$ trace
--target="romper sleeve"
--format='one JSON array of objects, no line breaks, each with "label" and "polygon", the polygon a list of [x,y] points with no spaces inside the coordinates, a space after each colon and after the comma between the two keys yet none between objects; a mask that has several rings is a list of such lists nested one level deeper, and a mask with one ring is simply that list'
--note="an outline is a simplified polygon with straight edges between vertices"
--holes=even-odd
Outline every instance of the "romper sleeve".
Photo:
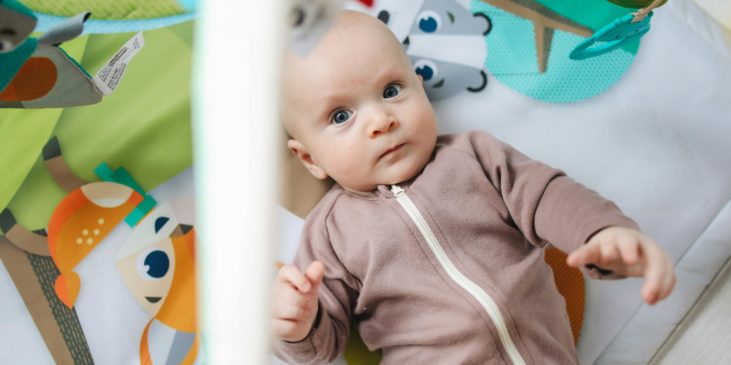
[{"label": "romper sleeve", "polygon": [[342,264],[332,246],[327,230],[326,221],[332,207],[327,205],[327,195],[309,216],[303,229],[301,241],[293,264],[303,271],[308,267],[310,263],[317,260],[323,263],[325,268],[325,275],[318,294],[318,313],[310,333],[302,340],[294,343],[276,339],[273,343],[273,349],[276,356],[283,360],[293,364],[320,364],[332,362],[336,357],[344,351],[350,328],[352,310],[358,295],[356,280]]},{"label": "romper sleeve", "polygon": [[[509,145],[484,132],[473,132],[468,135],[475,156],[482,166],[488,178],[501,195],[515,224],[530,243],[542,247],[549,243],[565,253],[569,253],[584,244],[597,232],[607,227],[616,226],[637,229],[636,223],[624,215],[615,204],[570,178],[561,171],[529,158]],[[596,278],[606,271],[592,269],[589,274]]]}]

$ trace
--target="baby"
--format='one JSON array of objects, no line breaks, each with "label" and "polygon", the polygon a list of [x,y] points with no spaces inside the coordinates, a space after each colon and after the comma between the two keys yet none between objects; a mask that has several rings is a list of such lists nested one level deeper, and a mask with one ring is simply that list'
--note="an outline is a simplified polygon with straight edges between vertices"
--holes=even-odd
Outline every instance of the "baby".
[{"label": "baby", "polygon": [[565,305],[542,254],[548,243],[569,254],[567,264],[584,269],[594,278],[633,276],[646,278],[641,295],[651,305],[669,296],[675,282],[672,263],[665,251],[646,235],[613,204],[556,170],[529,158],[486,133],[477,132],[437,137],[435,115],[420,82],[399,42],[384,24],[364,14],[346,12],[307,57],[288,54],[285,71],[283,120],[291,137],[287,145],[313,176],[321,179],[332,178],[336,183],[307,218],[294,264],[281,267],[272,288],[271,328],[276,355],[291,363],[322,363],[330,361],[343,351],[353,321],[368,348],[383,350],[382,364],[569,364],[578,362]]}]

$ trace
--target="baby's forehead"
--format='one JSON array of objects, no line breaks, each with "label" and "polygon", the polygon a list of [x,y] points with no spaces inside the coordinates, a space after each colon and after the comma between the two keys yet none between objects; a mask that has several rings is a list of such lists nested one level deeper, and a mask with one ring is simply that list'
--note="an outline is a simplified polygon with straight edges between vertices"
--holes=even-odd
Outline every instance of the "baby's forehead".
[{"label": "baby's forehead", "polygon": [[318,42],[311,53],[315,55],[325,53],[332,52],[333,49],[344,48],[348,49],[352,48],[365,47],[372,45],[384,46],[385,45],[396,46],[397,49],[402,50],[401,44],[389,28],[381,21],[373,17],[363,13],[352,11],[345,11]]},{"label": "baby's forehead", "polygon": [[378,64],[387,69],[396,69],[411,70],[411,63],[402,46],[391,32],[381,21],[362,13],[345,12],[332,28],[309,53],[304,55],[287,50],[284,64],[283,83],[288,99],[296,99],[309,89],[319,94],[324,88],[328,93],[348,90],[348,86],[371,76],[365,74],[372,64]]}]

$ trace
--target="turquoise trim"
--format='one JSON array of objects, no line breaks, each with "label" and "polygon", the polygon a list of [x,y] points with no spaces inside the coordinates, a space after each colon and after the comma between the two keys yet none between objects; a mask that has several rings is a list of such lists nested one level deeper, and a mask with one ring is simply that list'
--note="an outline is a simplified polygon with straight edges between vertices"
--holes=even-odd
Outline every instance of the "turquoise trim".
[{"label": "turquoise trim", "polygon": [[[101,20],[89,19],[84,24],[84,30],[82,34],[96,34],[117,33],[132,32],[162,28],[185,22],[195,18],[197,14],[192,12],[183,14],[160,18],[146,19],[116,20]],[[38,24],[35,31],[45,32],[68,18],[40,13],[35,13],[38,17]]]},{"label": "turquoise trim", "polygon": [[141,219],[156,206],[157,203],[155,199],[148,195],[145,195],[145,199],[125,218],[125,222],[131,227],[133,227],[138,224]]},{"label": "turquoise trim", "polygon": [[147,195],[143,188],[139,185],[122,166],[113,172],[112,179],[113,177],[114,181],[132,188],[145,197]]},{"label": "turquoise trim", "polygon": [[100,179],[104,181],[112,182],[114,181],[112,177],[113,172],[109,166],[105,163],[103,162],[97,166],[94,170],[94,172]]},{"label": "turquoise trim", "polygon": [[141,194],[145,199],[137,205],[134,210],[125,217],[125,221],[130,227],[134,227],[141,219],[157,205],[156,200],[151,196],[147,194],[144,190],[123,167],[121,167],[114,171],[105,163],[102,163],[94,169],[95,174],[105,181],[118,183],[129,187]]},{"label": "turquoise trim", "polygon": [[60,47],[55,47],[60,50],[63,55],[68,59],[80,70],[90,79],[92,79],[93,78],[83,66],[67,53],[64,49]]},{"label": "turquoise trim", "polygon": [[35,51],[37,47],[37,39],[33,38],[28,38],[28,39],[12,51],[7,53],[0,53],[0,92],[5,89],[15,76],[22,66],[31,56]]}]

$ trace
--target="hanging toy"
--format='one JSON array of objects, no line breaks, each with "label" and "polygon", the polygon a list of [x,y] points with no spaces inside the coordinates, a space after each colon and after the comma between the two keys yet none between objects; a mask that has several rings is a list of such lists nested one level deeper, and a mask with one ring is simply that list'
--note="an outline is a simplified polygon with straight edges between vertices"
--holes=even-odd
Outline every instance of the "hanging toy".
[{"label": "hanging toy", "polygon": [[[650,30],[650,21],[653,14],[652,10],[664,4],[667,0],[654,0],[647,6],[634,13],[628,14],[615,20],[611,23],[603,27],[575,47],[568,57],[574,60],[580,60],[601,55],[618,48],[630,41],[641,38]],[[649,1],[629,0],[609,0],[620,6],[637,8],[639,6],[646,5]]]},{"label": "hanging toy", "polygon": [[32,11],[16,0],[1,0],[0,5],[0,23],[3,24],[0,57],[0,107],[23,108],[36,108],[92,104],[101,100],[102,94],[94,85],[85,70],[62,50],[57,45],[79,36],[83,30],[83,24],[91,13],[83,13],[68,19],[47,32],[39,38],[29,37],[37,23],[37,18]]},{"label": "hanging toy", "polygon": [[100,102],[103,96],[114,91],[122,77],[129,61],[144,44],[141,34],[135,36],[93,77],[75,60],[58,46],[81,35],[84,30],[84,23],[91,17],[91,12],[84,12],[60,21],[38,38],[29,36],[37,24],[37,18],[33,11],[16,0],[0,0],[0,108],[50,108],[88,105]]}]

